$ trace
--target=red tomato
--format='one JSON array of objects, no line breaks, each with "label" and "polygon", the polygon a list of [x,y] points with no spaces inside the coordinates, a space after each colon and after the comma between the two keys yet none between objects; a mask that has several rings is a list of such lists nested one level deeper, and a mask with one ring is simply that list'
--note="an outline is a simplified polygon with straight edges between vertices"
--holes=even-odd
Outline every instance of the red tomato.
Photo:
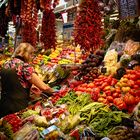
[{"label": "red tomato", "polygon": [[140,97],[136,96],[138,97],[135,97],[135,100],[136,104],[140,102]]},{"label": "red tomato", "polygon": [[96,87],[95,86],[94,83],[90,83],[90,85],[89,83],[87,87],[92,88]]},{"label": "red tomato", "polygon": [[114,92],[112,96],[115,98],[119,97],[119,93],[115,92],[115,94]]},{"label": "red tomato", "polygon": [[124,100],[127,105],[134,105],[135,103],[135,97],[132,95],[128,93],[126,93],[124,97]]},{"label": "red tomato", "polygon": [[103,102],[105,99],[103,97],[99,97],[101,98],[98,98],[98,102]]},{"label": "red tomato", "polygon": [[118,93],[122,92],[121,91],[120,87],[118,87],[114,90]]},{"label": "red tomato", "polygon": [[128,80],[127,84],[131,87],[133,87],[135,84],[136,83],[132,80]]},{"label": "red tomato", "polygon": [[106,82],[102,84],[100,88],[103,89],[107,86],[108,86],[108,83]]},{"label": "red tomato", "polygon": [[100,89],[97,87],[96,87],[92,89],[94,91],[92,92],[100,93]]},{"label": "red tomato", "polygon": [[112,95],[111,94],[111,91],[109,90],[104,92],[106,93],[105,94],[108,96]]},{"label": "red tomato", "polygon": [[133,110],[135,106],[133,105],[126,107],[128,108],[128,112],[131,113]]},{"label": "red tomato", "polygon": [[139,89],[139,85],[134,85],[133,88],[135,89]]},{"label": "red tomato", "polygon": [[115,98],[113,101],[113,102],[115,105],[119,105],[125,102],[123,100],[122,98]]},{"label": "red tomato", "polygon": [[111,96],[107,96],[107,100],[112,103],[113,101],[113,97]]},{"label": "red tomato", "polygon": [[92,92],[92,89],[91,88],[87,88],[86,91],[87,92]]},{"label": "red tomato", "polygon": [[114,86],[117,82],[117,80],[116,79],[112,79],[111,84],[109,85]]},{"label": "red tomato", "polygon": [[104,91],[106,91],[110,89],[110,86],[106,86],[103,90]]},{"label": "red tomato", "polygon": [[128,108],[127,107],[124,101],[123,103],[122,103],[116,106],[121,110]]},{"label": "red tomato", "polygon": [[136,80],[135,84],[136,84],[140,86],[140,80]]},{"label": "red tomato", "polygon": [[135,72],[137,73],[136,74],[137,78],[140,78],[140,70]]},{"label": "red tomato", "polygon": [[102,103],[106,104],[110,104],[109,103],[107,99],[104,99]]},{"label": "red tomato", "polygon": [[131,74],[130,76],[129,74],[129,79],[134,81],[137,80],[137,76],[135,74]]},{"label": "red tomato", "polygon": [[104,93],[99,96],[105,98],[106,98],[106,94]]},{"label": "red tomato", "polygon": [[135,93],[136,96],[140,97],[140,90],[136,90]]}]

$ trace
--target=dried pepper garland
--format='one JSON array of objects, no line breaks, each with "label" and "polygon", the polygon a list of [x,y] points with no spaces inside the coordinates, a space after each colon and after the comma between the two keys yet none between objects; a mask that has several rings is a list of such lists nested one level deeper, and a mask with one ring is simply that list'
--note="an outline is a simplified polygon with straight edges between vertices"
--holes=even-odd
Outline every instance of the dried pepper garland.
[{"label": "dried pepper garland", "polygon": [[93,51],[99,48],[103,42],[101,38],[103,33],[102,31],[103,31],[101,27],[102,25],[102,21],[101,23],[102,16],[99,5],[97,0],[84,0],[81,4],[79,8],[81,8],[80,9],[76,18],[75,25],[75,29],[74,34],[75,42],[76,44],[80,44],[83,49],[87,51]]},{"label": "dried pepper garland", "polygon": [[[40,7],[42,7],[44,9],[42,23],[41,35],[40,40],[44,45],[44,49],[46,49],[55,48],[56,46],[56,36],[55,21],[55,15],[51,6],[51,4],[52,0],[40,0]],[[53,4],[52,5],[54,9],[59,2],[59,0],[54,0]]]},{"label": "dried pepper garland", "polygon": [[55,16],[52,10],[48,11],[44,11],[43,14],[42,24],[41,35],[40,41],[44,44],[44,49],[46,49],[55,48],[56,46],[56,38],[55,23]]},{"label": "dried pepper garland", "polygon": [[22,30],[22,34],[23,42],[27,42],[33,44],[31,45],[35,46],[37,42],[37,34],[36,29],[38,21],[37,13],[38,13],[37,7],[35,1],[33,0],[22,0],[21,7],[21,12],[22,26],[23,26]]}]

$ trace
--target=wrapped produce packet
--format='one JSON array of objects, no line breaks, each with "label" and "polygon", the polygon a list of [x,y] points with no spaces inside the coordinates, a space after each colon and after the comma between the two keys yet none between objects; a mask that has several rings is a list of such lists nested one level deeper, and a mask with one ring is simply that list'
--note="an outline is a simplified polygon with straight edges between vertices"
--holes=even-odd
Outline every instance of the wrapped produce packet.
[{"label": "wrapped produce packet", "polygon": [[106,54],[103,61],[104,61],[104,68],[106,68],[106,72],[105,75],[114,75],[115,74],[117,69],[120,67],[120,63],[118,63],[118,55],[117,51],[114,50],[116,49],[111,49],[113,50],[109,50]]},{"label": "wrapped produce packet", "polygon": [[139,50],[140,50],[140,43],[139,42],[135,42],[132,40],[128,40],[125,45],[124,50],[125,54],[131,55],[130,56],[134,54]]},{"label": "wrapped produce packet", "polygon": [[133,117],[136,121],[140,123],[140,101],[136,106],[133,111]]},{"label": "wrapped produce packet", "polygon": [[130,128],[123,126],[117,126],[115,127],[109,132],[108,137],[112,140],[128,140],[133,139],[131,140],[136,140],[136,136],[135,133],[132,128]]},{"label": "wrapped produce packet", "polygon": [[24,124],[22,128],[18,131],[15,133],[13,140],[25,140],[23,139],[30,140],[34,140],[34,139],[38,140],[39,138],[39,134],[37,130],[36,130],[34,125],[30,123],[25,123],[27,124]]},{"label": "wrapped produce packet", "polygon": [[90,127],[86,127],[83,131],[81,135],[80,136],[80,140],[88,140],[86,139],[91,140],[101,140],[101,137],[100,137],[95,133],[93,131]]},{"label": "wrapped produce packet", "polygon": [[108,51],[110,50],[114,50],[113,49],[118,52],[124,51],[124,49],[125,43],[121,43],[117,41],[114,41],[114,43],[113,41],[108,49]]}]

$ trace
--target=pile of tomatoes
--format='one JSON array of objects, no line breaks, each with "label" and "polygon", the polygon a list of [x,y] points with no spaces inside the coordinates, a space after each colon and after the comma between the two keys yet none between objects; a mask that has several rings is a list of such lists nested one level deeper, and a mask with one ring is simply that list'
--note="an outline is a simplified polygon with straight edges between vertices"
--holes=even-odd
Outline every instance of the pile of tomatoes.
[{"label": "pile of tomatoes", "polygon": [[127,70],[127,72],[119,81],[114,78],[111,76],[107,76],[101,75],[97,78],[91,83],[87,84],[87,83],[80,84],[79,82],[79,85],[74,87],[73,89],[75,90],[77,94],[80,94],[84,92],[91,94],[91,98],[95,101],[102,102],[109,105],[115,104],[120,110],[128,110],[129,112],[133,112],[132,111],[135,106],[140,100],[140,70]]},{"label": "pile of tomatoes", "polygon": [[22,120],[15,114],[8,114],[10,115],[6,115],[3,119],[4,120],[11,125],[12,129],[14,133],[19,130],[22,125]]}]

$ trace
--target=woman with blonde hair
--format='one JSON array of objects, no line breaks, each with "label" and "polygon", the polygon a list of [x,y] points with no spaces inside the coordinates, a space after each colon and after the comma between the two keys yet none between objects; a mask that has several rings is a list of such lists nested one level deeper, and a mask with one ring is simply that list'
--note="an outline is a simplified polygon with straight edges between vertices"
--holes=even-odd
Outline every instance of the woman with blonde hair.
[{"label": "woman with blonde hair", "polygon": [[3,66],[1,70],[1,80],[2,88],[0,104],[0,118],[8,114],[14,113],[19,111],[27,107],[30,100],[30,89],[32,85],[33,85],[42,91],[43,91],[50,94],[53,92],[53,89],[51,88],[40,79],[36,73],[34,69],[29,63],[32,59],[34,54],[34,49],[32,45],[28,43],[21,43],[16,49],[12,56],[11,60],[7,61]]}]

